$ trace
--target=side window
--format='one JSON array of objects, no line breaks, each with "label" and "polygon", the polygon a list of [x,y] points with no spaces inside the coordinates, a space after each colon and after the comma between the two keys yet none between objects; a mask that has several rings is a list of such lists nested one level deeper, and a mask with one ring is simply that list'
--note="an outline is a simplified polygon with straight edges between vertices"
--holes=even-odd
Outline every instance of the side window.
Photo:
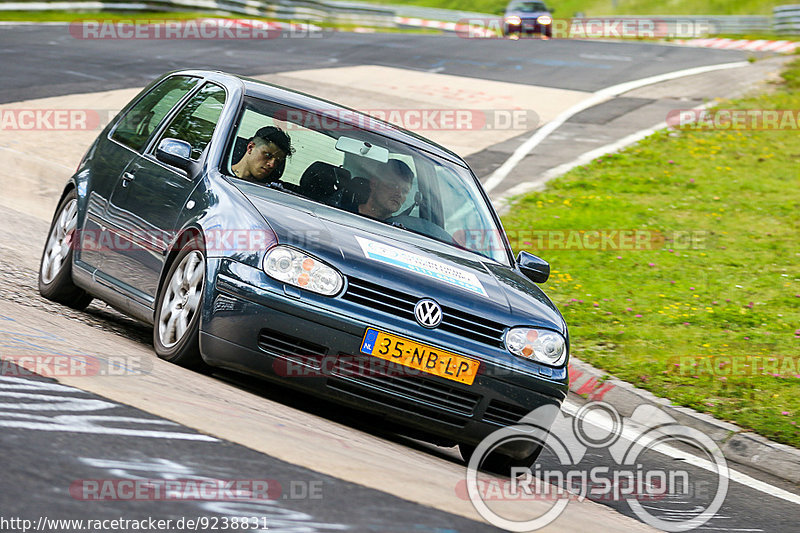
[{"label": "side window", "polygon": [[[325,162],[337,167],[342,165],[343,154],[335,149],[336,139],[323,134],[313,129],[285,120],[295,111],[284,108],[265,110],[258,110],[247,108],[243,113],[234,148],[231,153],[231,165],[239,161],[243,155],[247,140],[253,136],[258,129],[267,126],[275,126],[285,131],[289,135],[294,153],[291,157],[287,157],[284,170],[279,174],[281,182],[297,185],[306,169],[315,162],[320,161]],[[296,112],[299,117],[306,116],[299,112]],[[277,120],[274,116],[280,117],[284,120]]]},{"label": "side window", "polygon": [[196,94],[190,99],[174,118],[164,132],[160,138],[173,138],[186,141],[192,146],[192,159],[197,160],[201,155],[210,141],[225,103],[225,92],[223,88],[209,82]]},{"label": "side window", "polygon": [[198,82],[197,78],[179,76],[166,79],[148,93],[127,112],[115,129],[111,138],[137,151],[142,151],[151,133],[155,131],[159,124],[180,99],[184,97]]}]

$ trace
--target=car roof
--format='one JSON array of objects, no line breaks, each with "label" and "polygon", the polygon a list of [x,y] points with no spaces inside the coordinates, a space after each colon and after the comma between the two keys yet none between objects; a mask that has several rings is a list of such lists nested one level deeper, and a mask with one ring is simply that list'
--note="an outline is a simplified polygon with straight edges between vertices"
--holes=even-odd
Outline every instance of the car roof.
[{"label": "car roof", "polygon": [[[431,153],[465,168],[469,168],[462,158],[450,150],[422,136],[340,104],[260,80],[219,71],[191,70],[184,70],[169,73],[170,75],[181,74],[200,76],[211,78],[223,83],[234,83],[238,81],[243,83],[246,95],[269,100],[290,107],[309,112],[319,112],[322,108],[327,113],[334,113],[340,122],[348,123],[344,118],[351,114],[356,114],[369,120],[354,120],[351,124],[376,134],[401,142],[417,149]],[[377,128],[368,128],[368,124],[376,124]]]},{"label": "car roof", "polygon": [[518,7],[522,5],[531,4],[536,4],[541,6],[542,10],[549,11],[549,9],[546,4],[546,3],[540,0],[512,0],[507,4],[507,9],[512,9]]}]

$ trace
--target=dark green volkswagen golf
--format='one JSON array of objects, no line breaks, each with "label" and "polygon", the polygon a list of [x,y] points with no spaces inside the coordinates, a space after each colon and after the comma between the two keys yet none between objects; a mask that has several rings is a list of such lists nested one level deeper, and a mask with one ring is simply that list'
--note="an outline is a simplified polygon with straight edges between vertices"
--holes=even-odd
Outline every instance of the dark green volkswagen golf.
[{"label": "dark green volkswagen golf", "polygon": [[[417,135],[330,102],[257,81],[217,72],[182,71],[169,73],[145,88],[99,135],[64,188],[42,256],[38,286],[43,296],[81,310],[97,297],[133,317],[154,325],[154,347],[159,357],[187,367],[215,366],[258,376],[373,413],[440,444],[459,444],[465,457],[491,431],[516,424],[525,414],[542,405],[560,405],[567,393],[569,337],[563,317],[537,284],[548,280],[549,265],[524,251],[515,259],[498,218],[478,180],[459,156]],[[498,449],[492,458],[500,465],[531,465],[540,450],[535,443],[518,440]]]}]

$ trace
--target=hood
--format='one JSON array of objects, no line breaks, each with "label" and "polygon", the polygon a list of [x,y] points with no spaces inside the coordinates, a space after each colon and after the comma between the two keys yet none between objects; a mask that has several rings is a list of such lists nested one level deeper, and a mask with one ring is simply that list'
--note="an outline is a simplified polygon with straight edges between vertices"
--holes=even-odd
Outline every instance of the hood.
[{"label": "hood", "polygon": [[247,196],[268,222],[280,242],[305,251],[332,265],[348,278],[364,281],[406,293],[418,298],[432,298],[445,306],[476,314],[508,326],[527,325],[543,327],[566,333],[563,317],[544,293],[517,270],[472,253],[412,232],[276,190],[260,187],[246,191]]}]

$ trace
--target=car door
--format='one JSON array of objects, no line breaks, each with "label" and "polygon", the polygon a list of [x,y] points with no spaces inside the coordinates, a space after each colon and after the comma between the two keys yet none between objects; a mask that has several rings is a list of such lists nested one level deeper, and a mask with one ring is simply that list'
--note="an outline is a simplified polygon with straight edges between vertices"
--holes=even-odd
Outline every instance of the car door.
[{"label": "car door", "polygon": [[224,88],[209,81],[188,99],[150,143],[147,151],[130,162],[112,194],[108,212],[109,221],[119,230],[115,238],[115,249],[107,253],[103,269],[106,275],[113,277],[119,286],[135,300],[149,307],[154,305],[160,275],[169,245],[173,239],[176,221],[188,198],[200,178],[158,160],[154,154],[161,139],[172,138],[187,141],[192,148],[191,159],[200,162],[211,139],[225,103],[226,95]]},{"label": "car door", "polygon": [[77,248],[76,263],[89,270],[101,269],[107,252],[114,247],[114,232],[107,219],[109,200],[122,175],[134,159],[139,157],[160,123],[167,115],[199,82],[200,77],[174,76],[163,80],[140,98],[123,113],[107,135],[101,136],[94,147],[90,165],[91,178],[88,193],[86,215],[81,234],[81,246]]}]

